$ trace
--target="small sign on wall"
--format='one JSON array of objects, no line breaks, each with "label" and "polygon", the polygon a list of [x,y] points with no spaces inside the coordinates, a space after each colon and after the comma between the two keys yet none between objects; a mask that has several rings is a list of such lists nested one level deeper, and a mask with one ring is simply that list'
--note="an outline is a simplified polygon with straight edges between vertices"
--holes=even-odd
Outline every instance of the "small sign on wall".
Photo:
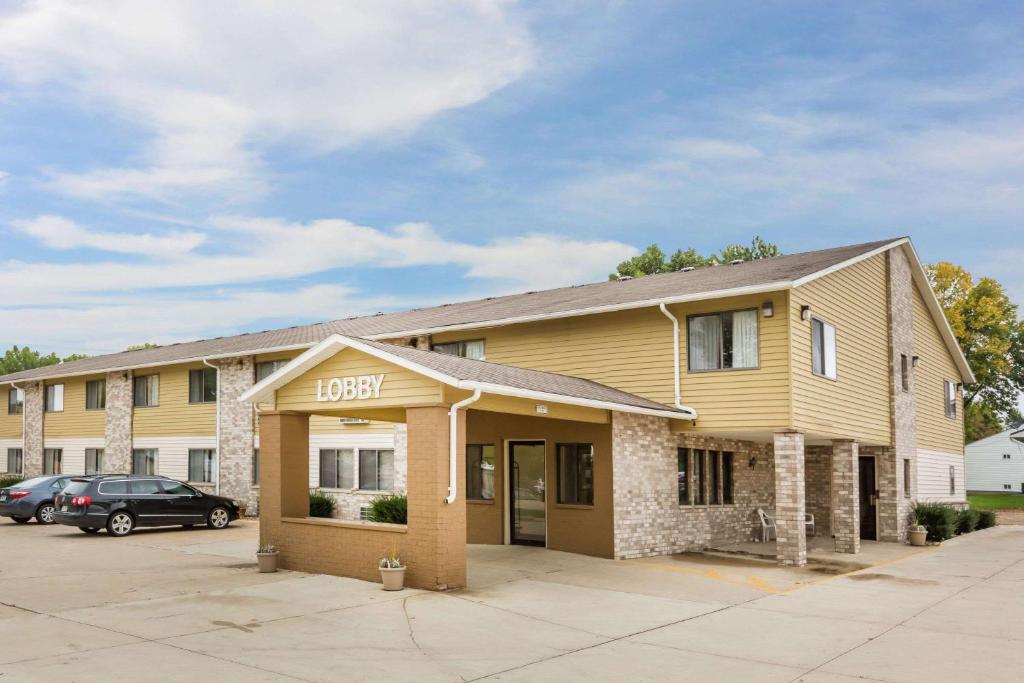
[{"label": "small sign on wall", "polygon": [[536,404],[535,409],[537,414],[545,415],[548,414],[548,406],[541,404]]}]

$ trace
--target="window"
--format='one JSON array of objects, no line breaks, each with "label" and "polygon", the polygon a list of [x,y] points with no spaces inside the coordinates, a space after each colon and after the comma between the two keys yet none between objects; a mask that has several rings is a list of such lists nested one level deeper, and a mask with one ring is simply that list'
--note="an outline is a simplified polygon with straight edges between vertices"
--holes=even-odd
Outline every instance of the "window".
[{"label": "window", "polygon": [[19,474],[23,473],[23,450],[20,448],[9,448],[7,451],[7,467],[6,472],[9,474]]},{"label": "window", "polygon": [[732,452],[724,452],[721,454],[722,466],[722,502],[727,505],[733,504],[734,500],[733,494],[734,480],[734,473],[733,469],[734,457]]},{"label": "window", "polygon": [[593,444],[558,444],[557,449],[558,504],[594,505]]},{"label": "window", "polygon": [[363,490],[394,490],[394,450],[384,450],[372,449],[359,451],[359,488]]},{"label": "window", "polygon": [[164,494],[182,496],[196,496],[196,491],[190,487],[182,483],[174,481],[169,481],[163,480],[161,484]]},{"label": "window", "polygon": [[909,367],[909,363],[907,355],[901,354],[900,358],[901,382],[903,391],[906,392],[910,390]]},{"label": "window", "polygon": [[99,379],[86,382],[86,410],[101,410],[105,409],[105,379]]},{"label": "window", "polygon": [[194,404],[217,402],[217,370],[213,368],[198,369],[190,370],[189,375],[189,403]]},{"label": "window", "polygon": [[485,342],[481,339],[476,340],[471,340],[434,344],[431,349],[436,352],[472,359],[485,359]]},{"label": "window", "polygon": [[141,475],[156,475],[157,471],[158,449],[133,449],[132,466],[132,474]]},{"label": "window", "polygon": [[154,407],[159,405],[159,375],[136,376],[133,381],[134,397],[133,403],[134,407]]},{"label": "window", "polygon": [[117,480],[119,481],[101,482],[98,488],[99,493],[107,495],[124,495],[128,493],[128,480]]},{"label": "window", "polygon": [[812,369],[815,374],[831,379],[837,379],[836,348],[836,332],[834,326],[818,319],[812,317]]},{"label": "window", "polygon": [[706,481],[705,452],[701,450],[693,450],[694,460],[694,464],[696,471],[696,489],[693,496],[694,504],[703,505],[706,503]]},{"label": "window", "polygon": [[64,384],[54,384],[45,386],[45,412],[63,412],[64,408]]},{"label": "window", "polygon": [[758,322],[757,309],[705,315],[691,316],[688,320],[688,366],[690,371],[706,371],[710,370],[754,368],[758,367]]},{"label": "window", "polygon": [[62,474],[62,449],[50,449],[44,449],[43,462],[43,475]]},{"label": "window", "polygon": [[903,463],[904,497],[908,498],[911,497],[911,463],[910,459],[904,459]]},{"label": "window", "polygon": [[1010,460],[1011,458],[1011,454],[1007,453],[1002,456],[1004,460]]},{"label": "window", "polygon": [[189,461],[188,480],[192,482],[210,483],[214,481],[214,473],[216,454],[216,449],[189,449],[188,454]]},{"label": "window", "polygon": [[1009,484],[1004,484],[1003,486],[1004,490],[1011,490],[1012,486]]},{"label": "window", "polygon": [[944,380],[945,404],[945,414],[947,418],[955,419],[957,415],[957,405],[956,398],[957,388],[956,383],[949,380]]},{"label": "window", "polygon": [[949,465],[949,494],[954,496],[955,492],[955,466]]},{"label": "window", "polygon": [[24,391],[21,389],[13,388],[8,391],[8,415],[22,414],[24,405]]},{"label": "window", "polygon": [[678,499],[680,505],[689,505],[690,501],[688,476],[689,468],[689,449],[685,448],[677,448],[677,479]]},{"label": "window", "polygon": [[321,488],[344,489],[354,489],[354,451],[350,449],[320,449],[320,484]]},{"label": "window", "polygon": [[131,494],[136,495],[162,495],[164,492],[159,480],[147,479],[149,480],[133,480],[129,482],[129,489]]},{"label": "window", "polygon": [[253,450],[252,463],[252,486],[259,486],[259,456],[260,450],[257,448]]},{"label": "window", "polygon": [[286,359],[282,360],[268,361],[257,363],[255,367],[255,379],[257,383],[265,379],[289,363],[291,359]]},{"label": "window", "polygon": [[491,444],[471,444],[466,446],[467,452],[467,500],[485,500],[490,501],[494,500],[495,447]]},{"label": "window", "polygon": [[710,475],[710,487],[709,494],[710,504],[715,505],[720,504],[719,489],[719,474],[720,454],[716,451],[709,451],[708,455]]},{"label": "window", "polygon": [[104,449],[100,448],[87,448],[85,451],[85,475],[103,473]]}]

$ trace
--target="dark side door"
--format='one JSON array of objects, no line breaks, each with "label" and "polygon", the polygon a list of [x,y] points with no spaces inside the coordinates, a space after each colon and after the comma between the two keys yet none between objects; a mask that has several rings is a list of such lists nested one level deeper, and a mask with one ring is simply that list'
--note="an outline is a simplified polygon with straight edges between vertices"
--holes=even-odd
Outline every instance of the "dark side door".
[{"label": "dark side door", "polygon": [[875,464],[875,458],[870,456],[859,456],[859,498],[860,520],[860,538],[867,540],[877,540],[876,514],[877,496]]}]

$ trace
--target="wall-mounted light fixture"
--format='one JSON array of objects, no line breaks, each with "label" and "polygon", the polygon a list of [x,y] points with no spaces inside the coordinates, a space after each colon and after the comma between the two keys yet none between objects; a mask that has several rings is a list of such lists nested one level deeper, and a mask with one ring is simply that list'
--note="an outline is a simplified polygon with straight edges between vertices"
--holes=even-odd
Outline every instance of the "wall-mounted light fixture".
[{"label": "wall-mounted light fixture", "polygon": [[811,307],[808,305],[801,305],[800,310],[800,314],[801,320],[805,321],[810,320],[811,314]]},{"label": "wall-mounted light fixture", "polygon": [[757,464],[757,456],[755,455],[751,455],[748,461],[748,464],[750,468],[754,468]]},{"label": "wall-mounted light fixture", "polygon": [[773,301],[766,301],[761,305],[762,315],[765,318],[769,318],[773,317],[774,313]]},{"label": "wall-mounted light fixture", "polygon": [[918,365],[920,360],[920,356],[915,355],[913,356],[912,357],[912,367],[916,368]]}]

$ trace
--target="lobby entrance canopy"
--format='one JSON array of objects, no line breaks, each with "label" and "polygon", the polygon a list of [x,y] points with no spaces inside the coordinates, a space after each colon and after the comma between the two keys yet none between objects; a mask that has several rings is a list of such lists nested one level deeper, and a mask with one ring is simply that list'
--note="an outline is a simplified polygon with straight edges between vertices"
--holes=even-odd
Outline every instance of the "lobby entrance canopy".
[{"label": "lobby entrance canopy", "polygon": [[[282,567],[377,580],[377,562],[390,548],[397,548],[408,567],[407,580],[411,586],[441,590],[465,585],[466,506],[453,504],[465,494],[465,468],[459,465],[465,452],[466,409],[584,423],[609,423],[611,411],[690,420],[694,415],[589,380],[451,356],[407,347],[335,335],[317,345],[250,389],[240,399],[260,406],[260,541],[278,546]],[[406,423],[408,522],[405,526],[308,517],[309,462],[308,423],[310,414]]]}]

